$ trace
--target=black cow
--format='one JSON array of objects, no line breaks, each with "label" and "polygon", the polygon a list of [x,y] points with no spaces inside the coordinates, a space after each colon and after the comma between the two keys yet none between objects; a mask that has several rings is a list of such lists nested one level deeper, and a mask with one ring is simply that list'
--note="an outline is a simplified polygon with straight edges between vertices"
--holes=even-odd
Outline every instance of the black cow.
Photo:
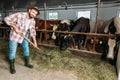
[{"label": "black cow", "polygon": [[3,19],[0,24],[0,35],[3,37],[9,37],[10,30],[10,26],[6,24],[6,23]]},{"label": "black cow", "polygon": [[[90,31],[90,26],[89,22],[90,22],[88,18],[80,17],[82,18],[80,18],[77,20],[73,29],[71,32],[84,32],[89,33]],[[71,37],[74,38],[75,42],[79,49],[83,46],[84,46],[85,41],[86,37],[86,35],[82,34],[72,34]]]},{"label": "black cow", "polygon": [[[68,43],[69,39],[68,41],[69,37],[68,39],[69,34],[65,33],[58,33],[56,32],[55,35],[56,36],[55,41],[55,43],[58,47],[59,45],[61,50],[67,49],[66,48],[70,45]],[[74,23],[74,21],[73,20],[63,19],[65,20],[61,20],[60,23],[59,23],[57,28],[56,31],[66,31],[69,32],[73,29]]]},{"label": "black cow", "polygon": [[5,27],[9,27],[11,26],[7,25],[7,23],[3,20],[2,19],[0,26]]},{"label": "black cow", "polygon": [[[117,73],[118,79],[119,80],[120,78],[120,36],[119,35],[117,36],[112,38],[108,38],[108,52],[106,56],[106,57],[110,64],[115,65]],[[106,32],[110,34],[113,34],[120,33],[120,17],[115,17],[111,19],[111,23],[106,27]]]},{"label": "black cow", "polygon": [[[86,35],[80,34],[69,34],[65,33],[67,34],[63,33],[65,34],[62,33],[56,36],[58,36],[57,40],[58,39],[57,41],[61,42],[59,44],[61,50],[65,50],[66,49],[75,43],[76,43],[76,44],[78,47],[79,49],[82,44],[83,47],[84,43],[85,39],[86,39]],[[90,32],[90,28],[89,19],[87,18],[82,17],[80,18],[76,21],[75,20],[74,24],[67,26],[67,24],[66,23],[62,24],[59,25],[65,25],[63,26],[58,27],[59,32],[60,30],[63,31],[70,30],[68,31],[75,32],[88,32],[86,33]]]},{"label": "black cow", "polygon": [[[115,65],[116,63],[118,51],[119,45],[118,43],[120,42],[120,36],[116,36],[118,37],[109,37],[105,46],[106,46],[106,52],[102,54],[102,58],[104,59],[104,58],[108,60],[110,64]],[[111,19],[108,23],[109,24],[105,24],[107,25],[105,28],[104,32],[108,34],[112,34],[115,35],[116,33],[120,33],[120,28],[119,30],[120,24],[119,26],[120,22],[120,18],[119,17],[115,17]]]}]

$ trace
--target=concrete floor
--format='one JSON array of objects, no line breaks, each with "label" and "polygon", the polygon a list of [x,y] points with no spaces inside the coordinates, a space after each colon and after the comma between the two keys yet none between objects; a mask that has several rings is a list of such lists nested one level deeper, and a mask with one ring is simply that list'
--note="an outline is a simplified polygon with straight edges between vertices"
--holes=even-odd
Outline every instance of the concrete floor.
[{"label": "concrete floor", "polygon": [[32,69],[26,68],[24,65],[23,61],[19,61],[17,60],[15,64],[16,72],[15,74],[10,74],[9,69],[9,65],[4,55],[0,54],[0,80],[77,80],[77,78],[74,74],[66,72],[60,71],[54,71],[56,72],[50,71],[45,71],[41,72],[36,69],[37,65],[36,67],[35,63],[32,64],[34,64],[34,68]]}]

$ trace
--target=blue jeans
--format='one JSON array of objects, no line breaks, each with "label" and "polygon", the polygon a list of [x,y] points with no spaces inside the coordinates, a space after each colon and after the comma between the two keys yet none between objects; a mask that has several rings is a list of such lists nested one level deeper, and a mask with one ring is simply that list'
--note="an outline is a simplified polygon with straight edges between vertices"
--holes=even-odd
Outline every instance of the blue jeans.
[{"label": "blue jeans", "polygon": [[[9,50],[10,48],[9,53],[9,60],[11,60],[15,59],[16,52],[18,44],[18,43],[12,40],[9,40]],[[29,56],[29,46],[28,42],[24,39],[22,43],[21,44],[23,48],[24,52],[24,56]]]}]

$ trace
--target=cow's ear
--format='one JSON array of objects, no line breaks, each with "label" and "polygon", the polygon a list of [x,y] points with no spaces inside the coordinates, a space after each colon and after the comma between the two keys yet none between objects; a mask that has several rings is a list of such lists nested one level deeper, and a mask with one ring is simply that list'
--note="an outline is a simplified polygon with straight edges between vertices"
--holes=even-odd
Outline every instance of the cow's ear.
[{"label": "cow's ear", "polygon": [[60,24],[59,23],[57,30],[60,30],[61,28]]},{"label": "cow's ear", "polygon": [[72,19],[70,22],[71,25],[74,25],[75,23]]},{"label": "cow's ear", "polygon": [[90,21],[87,17],[88,24]]}]

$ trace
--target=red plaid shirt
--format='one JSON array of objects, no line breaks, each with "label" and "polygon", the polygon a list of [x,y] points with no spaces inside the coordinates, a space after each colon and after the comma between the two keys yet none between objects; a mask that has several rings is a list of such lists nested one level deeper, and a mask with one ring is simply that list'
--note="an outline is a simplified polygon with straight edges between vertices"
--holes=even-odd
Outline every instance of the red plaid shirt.
[{"label": "red plaid shirt", "polygon": [[[29,28],[30,34],[30,36],[32,36],[36,35],[35,26],[35,22],[33,18],[32,19],[28,19],[27,16],[27,13],[25,12],[18,12],[20,13],[16,13],[11,15],[4,18],[5,22],[9,25],[14,24],[18,25],[16,26],[19,27],[21,34],[22,32],[25,36]],[[24,38],[22,37],[14,31],[12,27],[11,26],[10,36],[10,40],[12,40],[19,43],[23,43],[22,42]],[[27,27],[26,28],[26,24],[27,22],[28,23],[27,25],[29,26]],[[28,20],[29,20],[29,23],[27,21]]]}]

